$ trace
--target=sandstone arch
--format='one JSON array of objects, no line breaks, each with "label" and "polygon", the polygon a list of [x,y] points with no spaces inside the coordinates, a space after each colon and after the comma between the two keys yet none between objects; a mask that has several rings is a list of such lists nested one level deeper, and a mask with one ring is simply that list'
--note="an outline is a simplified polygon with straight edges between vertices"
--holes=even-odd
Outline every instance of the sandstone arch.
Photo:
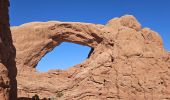
[{"label": "sandstone arch", "polygon": [[[48,22],[35,22],[22,25],[11,28],[14,41],[14,45],[16,46],[17,54],[16,60],[17,62],[18,74],[17,78],[18,82],[18,87],[19,97],[30,97],[35,94],[39,94],[40,97],[49,96],[56,96],[57,91],[65,93],[63,97],[57,99],[74,100],[80,99],[85,100],[93,99],[91,100],[122,99],[134,99],[138,97],[140,100],[146,99],[169,98],[170,87],[169,82],[170,77],[168,76],[170,65],[169,57],[169,53],[164,50],[160,36],[156,33],[147,28],[141,28],[141,26],[136,19],[132,16],[127,15],[122,17],[113,19],[109,21],[106,25],[99,25],[86,23],[64,22],[58,22],[54,21]],[[63,41],[76,43],[94,48],[94,50],[90,57],[84,62],[73,67],[67,70],[56,70],[50,71],[46,73],[37,73],[34,67],[41,58],[43,56],[48,52],[52,50],[55,46],[59,45]]]},{"label": "sandstone arch", "polygon": [[[24,51],[18,54],[23,56],[19,56],[16,58],[18,62],[19,63],[30,67],[30,66],[34,68],[40,59],[42,57],[48,52],[50,51],[56,46],[63,42],[70,42],[82,45],[88,46],[92,48],[95,48],[102,40],[98,33],[102,33],[101,32],[98,28],[98,27],[102,27],[102,25],[98,25],[98,26],[91,24],[72,23],[52,22],[42,22],[38,23],[34,22],[36,23],[31,23],[20,26],[22,28],[14,27],[12,28],[14,39],[14,45],[15,43],[18,51]],[[27,53],[26,55],[24,54]]]}]

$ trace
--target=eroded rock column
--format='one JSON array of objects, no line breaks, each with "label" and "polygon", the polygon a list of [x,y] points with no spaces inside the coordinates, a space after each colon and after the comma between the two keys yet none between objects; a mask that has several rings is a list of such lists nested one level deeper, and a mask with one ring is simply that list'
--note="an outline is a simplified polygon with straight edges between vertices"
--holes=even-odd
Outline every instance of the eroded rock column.
[{"label": "eroded rock column", "polygon": [[9,1],[7,0],[0,0],[0,100],[16,100],[17,98],[17,84],[15,77],[17,72],[15,64],[15,49],[12,43],[12,40],[10,28],[8,11]]}]

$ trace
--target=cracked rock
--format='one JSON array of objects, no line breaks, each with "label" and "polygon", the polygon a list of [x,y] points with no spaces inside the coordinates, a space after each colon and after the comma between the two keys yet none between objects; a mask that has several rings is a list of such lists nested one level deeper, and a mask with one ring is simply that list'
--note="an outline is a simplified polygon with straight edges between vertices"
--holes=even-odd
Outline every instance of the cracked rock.
[{"label": "cracked rock", "polygon": [[[161,37],[155,32],[150,29],[146,28],[142,28],[140,23],[136,19],[136,18],[130,15],[127,15],[122,17],[112,19],[105,25],[85,23],[73,22],[61,22],[57,21],[41,22],[33,22],[24,24],[20,26],[13,27],[11,28],[13,40],[17,52],[16,59],[17,66],[18,72],[17,78],[18,84],[18,97],[24,97],[30,98],[37,93],[41,98],[48,97],[53,97],[59,100],[129,100],[169,100],[170,96],[170,54],[164,49]],[[42,57],[47,53],[51,51],[55,47],[61,44],[63,42],[70,42],[91,47],[93,49],[88,57],[85,61],[66,70],[54,70],[42,73],[36,72],[35,67]],[[63,94],[61,97],[55,96],[58,95],[58,91]]]}]

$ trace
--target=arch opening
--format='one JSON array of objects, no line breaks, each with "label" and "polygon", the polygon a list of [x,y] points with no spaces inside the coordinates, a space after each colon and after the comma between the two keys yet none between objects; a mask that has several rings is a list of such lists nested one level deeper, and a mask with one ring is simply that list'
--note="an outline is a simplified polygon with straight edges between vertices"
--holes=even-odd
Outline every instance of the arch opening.
[{"label": "arch opening", "polygon": [[52,51],[48,53],[43,57],[41,59],[36,66],[37,67],[35,67],[38,72],[46,72],[50,70],[61,69],[59,70],[64,70],[77,64],[79,64],[88,58],[94,49],[88,46],[86,46],[82,45],[69,42],[62,42],[61,44],[55,47]]}]

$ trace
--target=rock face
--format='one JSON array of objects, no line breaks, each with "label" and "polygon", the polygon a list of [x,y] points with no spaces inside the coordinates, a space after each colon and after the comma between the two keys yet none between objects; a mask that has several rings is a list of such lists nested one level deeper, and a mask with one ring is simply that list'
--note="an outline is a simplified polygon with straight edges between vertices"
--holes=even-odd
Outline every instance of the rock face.
[{"label": "rock face", "polygon": [[0,100],[16,100],[17,98],[17,90],[16,75],[17,69],[16,71],[15,60],[15,49],[12,43],[12,41],[10,29],[9,20],[8,11],[9,1],[7,0],[0,0]]},{"label": "rock face", "polygon": [[[16,59],[18,71],[17,82],[18,80],[18,93],[19,97],[27,97],[29,98],[36,94],[38,94],[41,98],[46,97],[52,97],[58,100],[120,100],[136,100],[136,98],[139,100],[170,100],[170,54],[164,50],[162,41],[160,37],[157,33],[153,31],[148,28],[142,28],[138,21],[132,16],[127,15],[119,18],[115,18],[111,20],[105,25],[99,25],[87,23],[63,22],[52,21],[48,22],[35,22],[29,23],[11,28],[14,41],[14,45],[16,46],[17,54]],[[66,70],[52,70],[45,73],[40,73],[36,71],[35,67],[42,57],[47,53],[51,51],[54,47],[58,46],[63,42],[72,42],[78,44],[85,45],[91,47],[93,50],[88,59],[82,63],[74,66]]]}]

